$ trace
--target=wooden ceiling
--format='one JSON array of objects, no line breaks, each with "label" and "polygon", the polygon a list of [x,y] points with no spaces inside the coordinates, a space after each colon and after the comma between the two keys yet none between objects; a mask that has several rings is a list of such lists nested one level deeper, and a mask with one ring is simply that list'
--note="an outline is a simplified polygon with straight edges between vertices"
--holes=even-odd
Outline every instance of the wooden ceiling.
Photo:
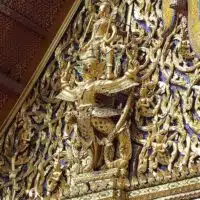
[{"label": "wooden ceiling", "polygon": [[1,126],[20,96],[23,90],[28,83],[54,37],[61,24],[73,4],[74,0],[5,0],[1,0],[0,3],[0,126]]}]

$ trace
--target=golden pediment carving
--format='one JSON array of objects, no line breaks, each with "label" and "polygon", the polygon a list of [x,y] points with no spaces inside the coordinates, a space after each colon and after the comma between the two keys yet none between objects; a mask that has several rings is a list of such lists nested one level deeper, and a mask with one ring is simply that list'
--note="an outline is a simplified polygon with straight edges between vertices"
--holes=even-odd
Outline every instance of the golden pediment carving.
[{"label": "golden pediment carving", "polygon": [[[122,199],[187,199],[200,197],[200,164],[200,89],[200,61],[188,37],[193,30],[190,26],[190,18],[186,19],[185,15],[179,15],[171,21],[173,14],[169,1],[152,0],[144,1],[105,0],[99,1],[88,0],[83,2],[73,10],[74,15],[48,63],[40,73],[34,86],[7,130],[0,139],[0,198],[5,199]],[[190,4],[188,4],[188,14],[190,10]],[[175,0],[172,5],[176,7]]]}]

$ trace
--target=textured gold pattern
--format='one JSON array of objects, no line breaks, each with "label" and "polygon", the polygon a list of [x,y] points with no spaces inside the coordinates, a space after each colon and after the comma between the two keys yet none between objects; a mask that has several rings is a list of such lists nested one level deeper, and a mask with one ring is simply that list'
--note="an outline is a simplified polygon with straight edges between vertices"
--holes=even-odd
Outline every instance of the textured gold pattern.
[{"label": "textured gold pattern", "polygon": [[175,26],[175,22],[178,16],[182,16],[187,14],[188,26],[188,31],[191,45],[194,52],[200,56],[200,46],[198,41],[200,40],[200,22],[199,17],[200,9],[199,0],[163,0],[162,2],[163,14],[163,18],[165,34],[169,33],[173,28]]},{"label": "textured gold pattern", "polygon": [[192,46],[195,52],[199,55],[200,55],[200,45],[198,41],[200,40],[200,28],[199,11],[199,1],[197,0],[191,0],[189,1],[188,2],[188,27],[190,39]]},{"label": "textured gold pattern", "polygon": [[3,199],[128,199],[154,199],[158,198],[177,199],[195,197],[199,195],[200,186],[198,177],[200,170],[199,162],[200,152],[200,110],[199,73],[200,61],[191,48],[188,36],[186,18],[181,15],[177,17],[169,34],[164,34],[166,30],[163,26],[162,1],[157,0],[139,1],[108,1],[104,0],[99,2],[84,1],[81,5],[43,73],[38,80],[6,134],[0,138],[0,194]]}]

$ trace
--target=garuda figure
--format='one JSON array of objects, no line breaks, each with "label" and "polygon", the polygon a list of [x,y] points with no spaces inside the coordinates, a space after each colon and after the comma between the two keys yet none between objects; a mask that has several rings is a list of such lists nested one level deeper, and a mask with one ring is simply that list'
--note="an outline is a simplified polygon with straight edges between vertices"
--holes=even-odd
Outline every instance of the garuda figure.
[{"label": "garuda figure", "polygon": [[[94,57],[90,57],[85,60],[82,60],[82,69],[83,67],[82,76],[83,80],[78,83],[77,82],[75,87],[71,88],[66,78],[68,75],[66,71],[63,72],[61,79],[62,89],[57,98],[74,103],[75,108],[72,112],[71,117],[75,120],[72,122],[77,124],[80,137],[82,138],[83,148],[87,149],[92,147],[93,151],[93,164],[89,170],[87,167],[87,171],[101,167],[103,162],[105,168],[127,168],[132,152],[129,127],[130,124],[127,117],[129,112],[132,113],[130,108],[133,94],[132,89],[140,84],[135,82],[136,73],[138,68],[136,63],[134,63],[133,68],[128,70],[122,77],[111,80],[99,79],[104,75],[105,63],[99,63],[98,59]],[[115,109],[111,107],[101,107],[97,102],[98,95],[112,95],[127,90],[131,90],[129,97],[123,111],[120,109]],[[117,123],[112,119],[116,117],[119,118]],[[104,146],[103,151],[100,150],[100,146]],[[101,152],[103,152],[103,158]]]},{"label": "garuda figure", "polygon": [[[118,43],[119,38],[122,38],[116,27],[116,21],[113,20],[116,13],[116,8],[112,2],[108,1],[102,1],[99,5],[98,13],[92,15],[85,31],[80,39],[79,45],[79,49],[76,54],[77,58],[73,63],[60,58],[58,53],[57,59],[61,66],[67,66],[66,68],[62,68],[63,72],[61,76],[61,90],[57,97],[58,98],[68,102],[72,102],[73,106],[73,110],[69,111],[67,122],[68,129],[72,130],[69,126],[73,127],[76,124],[79,136],[78,140],[81,141],[80,150],[82,155],[92,151],[92,159],[86,158],[93,162],[87,164],[88,167],[83,168],[82,172],[87,172],[92,170],[109,168],[114,168],[127,169],[132,153],[130,130],[130,118],[132,111],[133,93],[135,87],[139,85],[136,80],[136,75],[139,69],[139,65],[135,60],[135,56],[129,56],[135,53],[130,52],[130,43]],[[127,66],[120,66],[122,68],[120,75],[114,75],[117,53],[121,50],[121,58],[124,54],[127,60]],[[122,95],[125,99],[122,103],[117,96]]]}]

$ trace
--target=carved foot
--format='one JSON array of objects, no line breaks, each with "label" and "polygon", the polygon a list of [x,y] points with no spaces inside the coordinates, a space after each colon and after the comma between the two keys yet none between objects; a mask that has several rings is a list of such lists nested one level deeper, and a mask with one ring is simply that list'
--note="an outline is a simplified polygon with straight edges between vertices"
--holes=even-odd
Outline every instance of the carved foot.
[{"label": "carved foot", "polygon": [[109,161],[106,162],[106,164],[109,169],[114,168],[123,169],[127,169],[128,167],[128,160],[120,159],[116,160],[111,162]]}]

